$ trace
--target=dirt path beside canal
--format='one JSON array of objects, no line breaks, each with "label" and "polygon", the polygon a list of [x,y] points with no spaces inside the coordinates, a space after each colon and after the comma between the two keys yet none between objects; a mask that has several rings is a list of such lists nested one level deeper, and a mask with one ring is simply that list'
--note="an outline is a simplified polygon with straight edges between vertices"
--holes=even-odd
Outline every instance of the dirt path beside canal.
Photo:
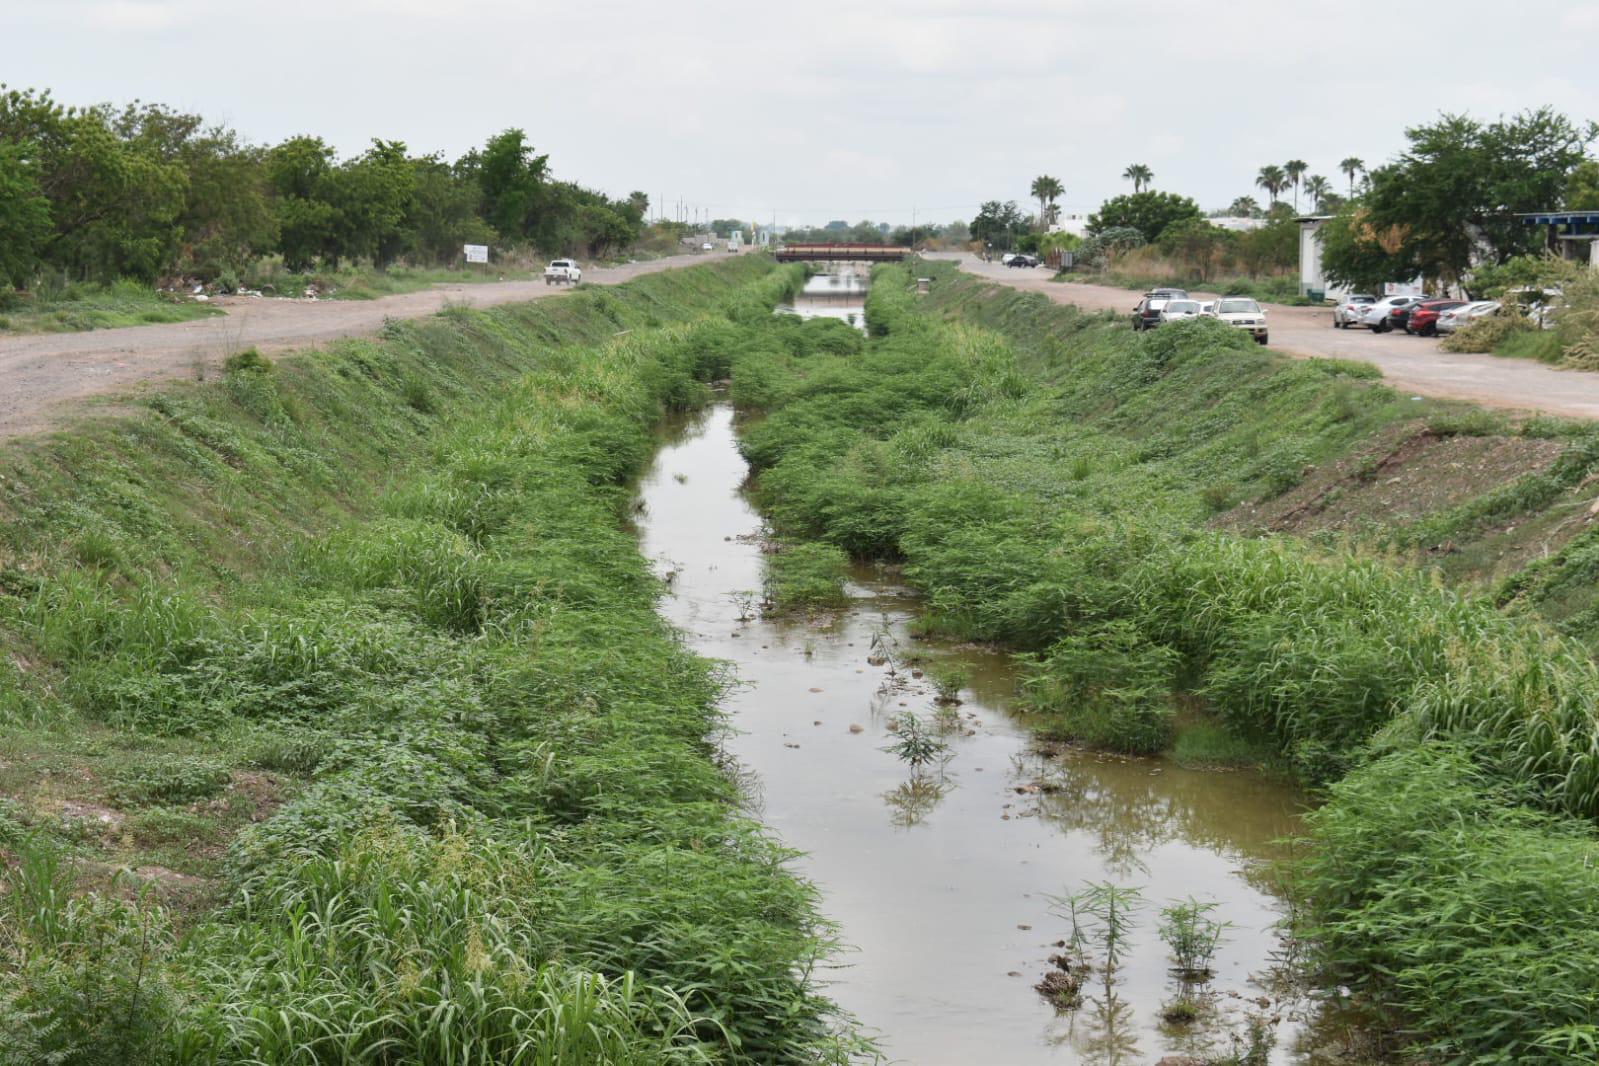
[{"label": "dirt path beside canal", "polygon": [[[1332,357],[1365,361],[1377,366],[1390,386],[1420,395],[1463,400],[1491,407],[1533,411],[1576,418],[1599,419],[1599,374],[1559,370],[1537,362],[1486,355],[1443,353],[1436,339],[1389,333],[1381,335],[1362,329],[1338,330],[1331,327],[1331,309],[1267,304],[1272,348],[1297,358]],[[1141,295],[1131,289],[1051,281],[1046,269],[1013,269],[996,262],[986,263],[969,254],[932,253],[927,258],[959,261],[961,269],[989,280],[1049,296],[1054,301],[1092,311],[1108,310],[1129,315]]]},{"label": "dirt path beside canal", "polygon": [[[424,290],[367,301],[324,301],[222,298],[225,316],[186,322],[74,333],[0,338],[0,439],[47,430],[75,405],[97,396],[125,392],[141,383],[197,375],[205,368],[217,366],[230,353],[254,346],[265,354],[375,333],[387,318],[424,318],[453,303],[479,308],[556,296],[570,289],[531,280],[438,285]],[[728,254],[722,252],[681,255],[585,271],[585,282],[616,285],[645,274],[703,263]]]}]

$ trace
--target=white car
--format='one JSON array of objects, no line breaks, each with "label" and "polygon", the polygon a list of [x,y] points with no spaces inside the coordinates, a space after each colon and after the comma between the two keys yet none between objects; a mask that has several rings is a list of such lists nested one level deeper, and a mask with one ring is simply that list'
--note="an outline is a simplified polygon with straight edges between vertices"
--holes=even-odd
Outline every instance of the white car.
[{"label": "white car", "polygon": [[560,259],[550,262],[544,272],[544,278],[547,285],[554,284],[575,284],[581,281],[582,272],[575,261],[568,259]]},{"label": "white car", "polygon": [[701,246],[701,251],[706,252],[714,251],[714,245],[710,242],[704,242]]},{"label": "white car", "polygon": [[1502,308],[1498,301],[1475,301],[1442,313],[1436,322],[1434,327],[1437,333],[1442,334],[1452,333],[1478,319],[1496,314]]},{"label": "white car", "polygon": [[1367,294],[1354,294],[1347,296],[1334,307],[1332,317],[1334,328],[1347,328],[1351,325],[1359,323],[1364,312],[1373,304],[1377,302],[1377,297]]},{"label": "white car", "polygon": [[1359,319],[1359,324],[1379,333],[1387,332],[1393,327],[1388,317],[1395,311],[1425,298],[1421,296],[1389,296],[1381,299],[1368,306]]},{"label": "white car", "polygon": [[1203,313],[1203,306],[1199,301],[1183,299],[1174,299],[1165,303],[1159,313],[1159,320],[1161,324],[1199,318]]},{"label": "white car", "polygon": [[1268,344],[1268,325],[1266,313],[1255,299],[1244,297],[1223,297],[1217,300],[1212,316],[1228,326],[1248,332],[1260,345]]}]

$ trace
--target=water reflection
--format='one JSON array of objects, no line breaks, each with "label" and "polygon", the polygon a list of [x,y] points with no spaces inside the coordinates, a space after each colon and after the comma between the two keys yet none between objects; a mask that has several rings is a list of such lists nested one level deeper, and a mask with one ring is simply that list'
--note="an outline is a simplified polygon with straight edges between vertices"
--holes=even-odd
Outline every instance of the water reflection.
[{"label": "water reflection", "polygon": [[777,313],[798,315],[805,318],[825,317],[839,319],[865,332],[864,300],[869,287],[868,276],[851,264],[837,264],[829,272],[810,276],[792,303],[780,305],[775,309]]}]

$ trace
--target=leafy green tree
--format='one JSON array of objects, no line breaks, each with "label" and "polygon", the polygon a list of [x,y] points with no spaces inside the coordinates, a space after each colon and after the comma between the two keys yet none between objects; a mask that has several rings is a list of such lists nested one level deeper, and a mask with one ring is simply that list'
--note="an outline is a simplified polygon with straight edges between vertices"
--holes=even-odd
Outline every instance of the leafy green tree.
[{"label": "leafy green tree", "polygon": [[1090,234],[1097,234],[1114,227],[1130,227],[1138,230],[1147,244],[1155,242],[1169,225],[1180,221],[1203,218],[1203,214],[1196,203],[1189,198],[1170,193],[1148,191],[1114,197],[1102,204],[1098,212],[1090,216],[1087,229]]},{"label": "leafy green tree", "polygon": [[1355,290],[1378,293],[1386,282],[1412,277],[1396,257],[1404,237],[1404,231],[1380,231],[1374,227],[1368,210],[1361,206],[1347,205],[1337,215],[1323,224],[1317,232],[1321,247],[1323,272],[1329,280]]},{"label": "leafy green tree", "polygon": [[1579,164],[1573,169],[1567,182],[1563,204],[1566,210],[1586,211],[1599,210],[1599,161],[1588,159]]},{"label": "leafy green tree", "polygon": [[986,202],[981,205],[978,213],[968,225],[972,238],[984,241],[987,245],[1008,249],[1026,229],[1026,219],[1014,201],[1001,202],[996,200]]},{"label": "leafy green tree", "polygon": [[1153,172],[1148,166],[1141,164],[1132,164],[1125,169],[1121,176],[1125,179],[1133,182],[1136,194],[1144,191],[1153,180]]},{"label": "leafy green tree", "polygon": [[427,263],[448,264],[460,261],[464,244],[491,244],[495,236],[491,227],[480,216],[481,189],[475,178],[435,154],[411,159],[413,193],[408,216],[402,225],[410,240],[410,252]]},{"label": "leafy green tree", "polygon": [[1200,281],[1207,280],[1231,247],[1233,235],[1203,218],[1184,218],[1167,225],[1156,242],[1162,253],[1190,265]]},{"label": "leafy green tree", "polygon": [[1265,225],[1237,235],[1232,245],[1232,253],[1239,267],[1252,277],[1279,272],[1297,266],[1299,253],[1299,224],[1293,220],[1292,212],[1280,211],[1271,216]]},{"label": "leafy green tree", "polygon": [[39,255],[51,233],[50,207],[38,184],[29,144],[0,141],[0,281],[22,289],[41,266]]},{"label": "leafy green tree", "polygon": [[1580,126],[1547,107],[1483,124],[1462,115],[1444,115],[1436,122],[1407,130],[1408,148],[1394,162],[1373,172],[1365,202],[1370,211],[1366,229],[1394,244],[1388,278],[1422,276],[1456,284],[1465,277],[1481,251],[1495,263],[1536,249],[1539,236],[1532,228],[1521,225],[1516,213],[1545,209],[1563,200],[1571,173],[1586,159],[1586,148],[1599,134],[1593,122]]},{"label": "leafy green tree", "polygon": [[[535,155],[523,129],[511,128],[491,138],[475,162],[485,220],[505,239],[532,238],[542,231],[546,239],[560,230],[554,219],[540,219],[541,210],[553,207],[553,202],[566,199],[549,188],[548,155]],[[542,244],[553,248],[557,244]]]},{"label": "leafy green tree", "polygon": [[265,158],[268,180],[274,196],[274,215],[279,233],[279,248],[286,267],[292,271],[305,271],[314,268],[318,257],[328,245],[329,236],[338,222],[338,208],[327,199],[330,176],[333,170],[333,150],[318,137],[298,136],[285,141],[270,150]]},{"label": "leafy green tree", "polygon": [[390,264],[404,251],[411,239],[403,224],[412,211],[415,191],[415,173],[402,142],[374,140],[370,149],[360,157],[329,171],[324,178],[325,198],[335,207],[334,221],[322,245],[323,258],[335,268],[342,259],[369,258],[380,270]]}]

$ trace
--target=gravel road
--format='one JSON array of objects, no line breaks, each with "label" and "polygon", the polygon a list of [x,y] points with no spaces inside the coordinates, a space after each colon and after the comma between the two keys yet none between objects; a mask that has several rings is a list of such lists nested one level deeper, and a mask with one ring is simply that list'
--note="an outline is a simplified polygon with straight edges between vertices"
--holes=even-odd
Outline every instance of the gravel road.
[{"label": "gravel road", "polygon": [[[1558,370],[1538,362],[1477,354],[1456,354],[1439,351],[1437,340],[1392,333],[1379,335],[1364,329],[1337,330],[1331,327],[1331,309],[1267,305],[1272,348],[1296,357],[1328,356],[1366,361],[1378,367],[1391,387],[1425,396],[1461,399],[1488,406],[1599,420],[1599,374]],[[966,254],[932,253],[928,258],[958,260],[962,269],[997,282],[1048,295],[1052,300],[1090,310],[1111,310],[1129,315],[1141,295],[1130,289],[1049,281],[1048,269],[1013,269]]]},{"label": "gravel road", "polygon": [[[435,313],[450,303],[480,307],[552,297],[570,290],[538,280],[453,284],[367,301],[308,301],[228,297],[217,301],[227,315],[186,322],[64,334],[34,335],[0,339],[0,438],[48,430],[84,400],[107,394],[124,393],[145,382],[195,375],[203,368],[218,365],[229,353],[253,346],[266,353],[311,346],[341,338],[372,334],[389,318],[417,318]],[[697,264],[726,256],[725,252],[682,255],[584,272],[586,282],[614,285],[655,271]]]}]

